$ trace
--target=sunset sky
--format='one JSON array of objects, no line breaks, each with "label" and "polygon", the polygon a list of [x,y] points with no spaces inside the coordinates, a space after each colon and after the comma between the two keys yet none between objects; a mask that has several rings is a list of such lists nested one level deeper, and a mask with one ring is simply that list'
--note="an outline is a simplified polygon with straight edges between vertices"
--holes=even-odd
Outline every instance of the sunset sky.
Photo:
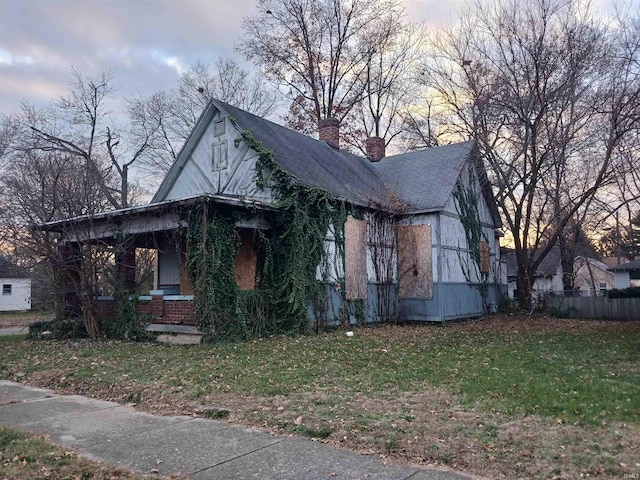
[{"label": "sunset sky", "polygon": [[[218,57],[233,57],[241,61],[242,57],[234,52],[234,43],[242,34],[242,18],[257,13],[255,0],[0,0],[0,114],[9,114],[17,110],[23,99],[42,107],[51,99],[66,92],[71,78],[71,66],[77,67],[84,75],[111,68],[115,73],[120,95],[147,94],[174,86],[180,74],[197,60],[212,65]],[[434,28],[454,20],[463,0],[406,0],[407,18],[412,21],[421,21]]]}]

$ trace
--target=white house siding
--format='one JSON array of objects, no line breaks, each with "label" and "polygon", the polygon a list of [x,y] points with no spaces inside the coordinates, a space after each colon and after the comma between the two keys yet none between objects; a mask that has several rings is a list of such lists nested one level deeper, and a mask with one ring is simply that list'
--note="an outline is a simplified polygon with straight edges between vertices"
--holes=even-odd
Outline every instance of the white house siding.
[{"label": "white house siding", "polygon": [[[267,188],[263,191],[257,188],[255,182],[255,166],[258,155],[241,139],[241,135],[229,119],[216,112],[211,121],[204,130],[197,143],[186,160],[178,177],[163,200],[184,198],[206,193],[246,197],[263,202],[271,202],[271,195]],[[222,168],[214,164],[214,146],[222,143],[226,145],[227,156],[226,167]],[[215,127],[217,121],[224,122],[224,134],[216,136]]]},{"label": "white house siding", "polygon": [[614,284],[614,273],[607,271],[607,265],[596,260],[582,257],[577,257],[574,261],[574,270],[575,276],[574,285],[582,291],[586,291],[590,293],[613,289]]},{"label": "white house siding", "polygon": [[615,271],[614,274],[615,278],[614,283],[614,288],[619,289],[625,289],[631,287],[630,272],[628,271]]},{"label": "white house siding", "polygon": [[0,286],[2,289],[0,292],[0,311],[22,311],[31,309],[31,279],[3,278],[5,279],[0,279]]}]

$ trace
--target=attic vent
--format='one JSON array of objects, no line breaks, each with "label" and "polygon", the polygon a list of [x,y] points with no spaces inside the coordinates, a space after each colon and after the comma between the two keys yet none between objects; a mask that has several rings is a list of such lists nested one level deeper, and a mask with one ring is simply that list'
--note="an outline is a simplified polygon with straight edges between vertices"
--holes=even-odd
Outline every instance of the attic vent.
[{"label": "attic vent", "polygon": [[214,136],[217,137],[224,135],[225,131],[225,125],[224,118],[220,120],[219,120],[214,123]]}]

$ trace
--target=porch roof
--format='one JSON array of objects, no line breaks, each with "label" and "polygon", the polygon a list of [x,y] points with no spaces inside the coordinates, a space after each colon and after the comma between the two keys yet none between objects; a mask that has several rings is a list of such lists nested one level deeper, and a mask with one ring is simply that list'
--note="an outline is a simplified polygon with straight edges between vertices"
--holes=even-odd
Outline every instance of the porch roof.
[{"label": "porch roof", "polygon": [[258,210],[275,210],[272,206],[266,205],[244,198],[213,194],[204,194],[180,199],[175,199],[144,205],[80,216],[58,221],[49,222],[39,225],[38,229],[49,232],[61,233],[68,241],[82,241],[104,239],[114,237],[116,233],[124,235],[130,235],[150,233],[175,229],[186,226],[186,222],[181,218],[181,211],[186,207],[204,202],[213,202],[230,206]]}]

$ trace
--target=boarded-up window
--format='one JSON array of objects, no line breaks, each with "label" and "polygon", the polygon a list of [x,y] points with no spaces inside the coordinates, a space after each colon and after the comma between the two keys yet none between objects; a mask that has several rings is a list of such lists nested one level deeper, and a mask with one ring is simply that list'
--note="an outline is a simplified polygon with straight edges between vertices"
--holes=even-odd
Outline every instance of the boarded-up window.
[{"label": "boarded-up window", "polygon": [[194,295],[194,289],[193,284],[189,275],[187,263],[187,245],[186,238],[182,237],[180,244],[180,266],[181,264],[180,273],[180,293],[183,295]]},{"label": "boarded-up window", "polygon": [[366,224],[364,220],[358,220],[350,216],[345,223],[345,280],[346,298],[350,300],[355,299],[367,299],[367,294],[366,248]]},{"label": "boarded-up window", "polygon": [[226,169],[228,163],[227,158],[228,154],[227,149],[227,141],[221,141],[212,145],[212,171],[218,171]]},{"label": "boarded-up window", "polygon": [[398,260],[399,282],[399,293],[401,298],[431,298],[433,294],[431,225],[398,226]]},{"label": "boarded-up window", "polygon": [[489,243],[485,241],[480,241],[479,247],[480,255],[480,273],[490,273],[490,254]]},{"label": "boarded-up window", "polygon": [[257,267],[257,253],[254,247],[254,235],[255,231],[250,229],[240,229],[239,232],[241,241],[235,262],[235,272],[234,274],[236,283],[241,290],[252,290],[255,288]]}]

